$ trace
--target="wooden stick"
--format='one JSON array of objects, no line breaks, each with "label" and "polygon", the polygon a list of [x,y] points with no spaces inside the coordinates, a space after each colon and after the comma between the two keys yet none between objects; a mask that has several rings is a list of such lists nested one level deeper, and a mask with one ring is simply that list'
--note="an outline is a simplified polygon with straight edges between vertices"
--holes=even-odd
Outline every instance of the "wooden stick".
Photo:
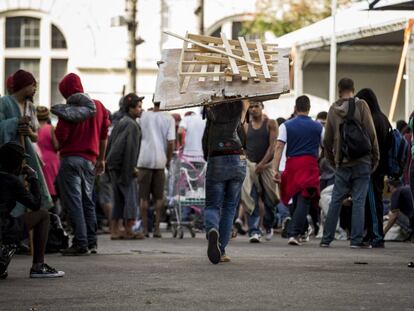
[{"label": "wooden stick", "polygon": [[271,76],[269,72],[267,64],[266,59],[263,52],[263,47],[262,47],[260,39],[256,39],[257,51],[258,49],[260,61],[262,66],[264,75],[266,80],[270,80],[271,78]]},{"label": "wooden stick", "polygon": [[[243,37],[239,37],[240,46],[241,46],[244,56],[246,59],[251,60],[251,59],[247,45],[245,40]],[[254,67],[251,64],[247,64],[248,72],[249,70],[250,77],[254,78],[257,77]]]},{"label": "wooden stick", "polygon": [[[224,32],[221,32],[221,36],[225,49],[228,54],[231,54],[232,52],[231,46],[230,45]],[[239,73],[239,72],[235,59],[229,57],[229,60],[231,68],[233,74],[238,75]],[[250,60],[249,60],[247,61],[252,61]]]},{"label": "wooden stick", "polygon": [[[223,44],[223,42],[220,38],[216,37],[202,35],[196,34],[189,34],[188,37],[189,38],[197,41],[206,43]],[[228,40],[230,44],[236,46],[240,46],[240,42],[237,40]],[[279,45],[275,44],[270,44],[265,43],[263,46],[265,48],[276,47]],[[256,48],[256,44],[253,42],[246,42],[248,47],[251,48]]]},{"label": "wooden stick", "polygon": [[198,42],[191,39],[186,38],[168,31],[164,31],[165,34],[172,36],[177,38],[191,43],[194,45],[198,46],[207,50],[211,52],[220,54],[251,64],[257,66],[261,66],[261,64],[254,62],[249,61],[243,58],[238,56],[231,53],[225,52],[217,48],[214,48],[204,44]]}]

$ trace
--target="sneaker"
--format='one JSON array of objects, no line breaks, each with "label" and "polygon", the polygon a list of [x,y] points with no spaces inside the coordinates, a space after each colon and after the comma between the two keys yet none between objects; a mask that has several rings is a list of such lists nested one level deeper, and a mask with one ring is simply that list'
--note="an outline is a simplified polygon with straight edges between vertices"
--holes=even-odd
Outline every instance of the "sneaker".
[{"label": "sneaker", "polygon": [[288,234],[287,232],[289,224],[291,220],[291,217],[286,217],[283,222],[282,225],[282,231],[281,236],[284,238],[288,238]]},{"label": "sneaker", "polygon": [[30,278],[54,278],[63,277],[65,274],[65,272],[61,271],[57,271],[57,270],[51,267],[46,264],[42,264],[41,268],[39,270],[35,270],[31,269],[30,272]]},{"label": "sneaker", "polygon": [[253,234],[249,239],[249,242],[252,243],[260,243],[261,241],[261,235],[257,233]]},{"label": "sneaker", "polygon": [[0,279],[6,279],[8,276],[7,268],[10,263],[11,260],[16,251],[16,246],[12,245],[2,245],[4,246],[0,246]]},{"label": "sneaker", "polygon": [[91,255],[92,254],[96,254],[98,253],[97,249],[97,245],[92,246],[88,247],[88,249]]},{"label": "sneaker", "polygon": [[350,247],[352,249],[370,249],[372,248],[371,244],[362,242],[362,243],[355,244],[351,244]]},{"label": "sneaker", "polygon": [[153,234],[153,238],[162,238],[162,236],[160,230],[158,229],[159,230],[155,230]]},{"label": "sneaker", "polygon": [[303,245],[294,237],[290,237],[288,241],[289,246],[290,245],[299,246]]},{"label": "sneaker", "polygon": [[220,261],[221,256],[221,252],[219,246],[219,234],[217,230],[215,229],[211,229],[208,233],[208,247],[207,254],[210,261],[214,264],[218,264]]},{"label": "sneaker", "polygon": [[385,244],[382,240],[381,242],[372,242],[371,244],[372,248],[385,248]]},{"label": "sneaker", "polygon": [[77,246],[72,245],[71,247],[63,250],[61,250],[61,252],[63,256],[86,256],[90,254],[87,248],[81,248]]},{"label": "sneaker", "polygon": [[325,242],[321,242],[319,245],[320,247],[325,248],[329,248],[330,246],[330,244]]},{"label": "sneaker", "polygon": [[228,255],[224,254],[220,257],[220,262],[226,263],[231,261],[231,259]]},{"label": "sneaker", "polygon": [[246,233],[246,230],[243,229],[243,223],[241,219],[237,218],[234,224],[234,225],[237,230],[238,234],[243,235],[247,234]]},{"label": "sneaker", "polygon": [[266,233],[265,237],[266,241],[271,241],[271,240],[273,237],[274,232],[273,228],[269,229],[266,229]]}]

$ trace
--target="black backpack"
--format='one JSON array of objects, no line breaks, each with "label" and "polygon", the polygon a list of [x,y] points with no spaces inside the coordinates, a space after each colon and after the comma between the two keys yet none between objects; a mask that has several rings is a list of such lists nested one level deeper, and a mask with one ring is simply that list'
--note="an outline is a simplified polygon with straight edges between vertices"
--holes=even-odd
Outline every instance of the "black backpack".
[{"label": "black backpack", "polygon": [[352,160],[358,159],[371,153],[372,148],[371,141],[367,132],[364,126],[354,117],[355,109],[355,101],[352,97],[349,101],[349,107],[347,115],[344,121],[340,126],[340,132],[342,143],[341,147],[342,157],[347,159]]}]

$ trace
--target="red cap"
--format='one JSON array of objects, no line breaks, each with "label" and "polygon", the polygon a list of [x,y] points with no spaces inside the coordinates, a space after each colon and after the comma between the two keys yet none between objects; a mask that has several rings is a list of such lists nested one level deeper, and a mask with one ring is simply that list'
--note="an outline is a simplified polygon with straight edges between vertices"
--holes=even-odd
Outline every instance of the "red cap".
[{"label": "red cap", "polygon": [[19,70],[13,74],[13,81],[12,83],[13,87],[13,91],[14,93],[19,91],[24,88],[35,83],[36,83],[36,81],[33,75],[29,72],[23,70]]},{"label": "red cap", "polygon": [[76,93],[82,93],[84,92],[82,84],[79,76],[73,73],[69,73],[63,78],[59,84],[59,90],[63,97],[67,99],[67,98]]}]

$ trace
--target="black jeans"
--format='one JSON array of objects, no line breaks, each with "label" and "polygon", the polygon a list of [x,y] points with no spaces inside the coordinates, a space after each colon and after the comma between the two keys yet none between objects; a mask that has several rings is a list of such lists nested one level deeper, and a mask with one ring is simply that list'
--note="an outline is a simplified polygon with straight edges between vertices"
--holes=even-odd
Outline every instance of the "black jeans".
[{"label": "black jeans", "polygon": [[364,240],[373,242],[374,243],[384,243],[383,220],[384,209],[383,204],[384,175],[380,173],[374,172],[371,176],[365,206],[365,227],[367,231],[366,235]]}]

